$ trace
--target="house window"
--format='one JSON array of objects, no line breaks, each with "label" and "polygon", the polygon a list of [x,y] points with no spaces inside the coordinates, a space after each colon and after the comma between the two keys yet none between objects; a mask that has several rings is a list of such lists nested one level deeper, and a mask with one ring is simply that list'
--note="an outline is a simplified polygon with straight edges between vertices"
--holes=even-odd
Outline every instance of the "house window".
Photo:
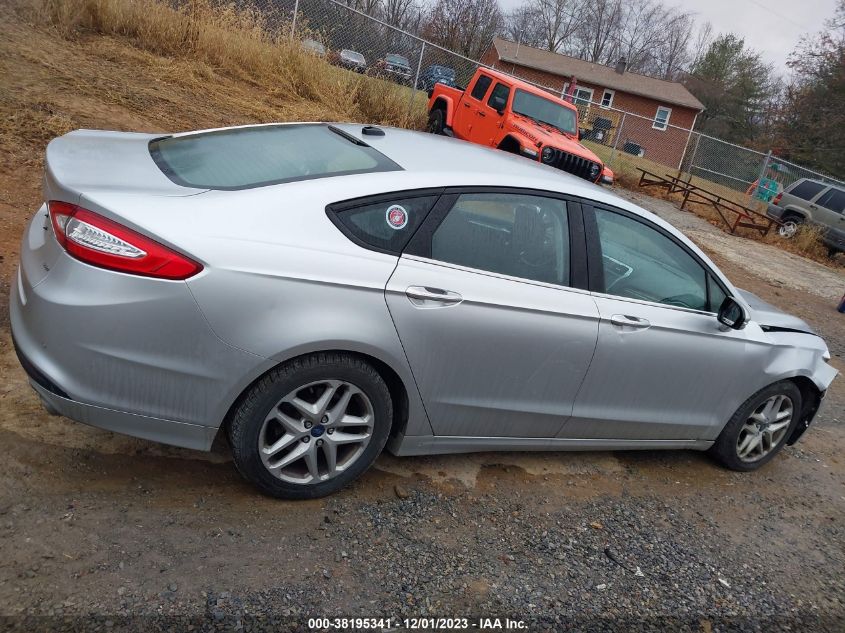
[{"label": "house window", "polygon": [[589,105],[593,98],[593,90],[588,88],[576,87],[576,88],[573,94],[573,100],[576,105]]},{"label": "house window", "polygon": [[600,106],[605,109],[611,108],[613,101],[615,93],[613,90],[606,89],[608,90],[604,90]]},{"label": "house window", "polygon": [[660,130],[666,130],[668,125],[672,109],[660,106],[657,109],[652,128]]}]

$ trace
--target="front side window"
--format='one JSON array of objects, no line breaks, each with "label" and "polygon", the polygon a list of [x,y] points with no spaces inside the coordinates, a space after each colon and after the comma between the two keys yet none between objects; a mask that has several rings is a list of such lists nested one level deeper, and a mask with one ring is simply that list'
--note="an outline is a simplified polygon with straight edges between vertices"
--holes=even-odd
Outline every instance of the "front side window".
[{"label": "front side window", "polygon": [[503,110],[506,106],[510,91],[509,86],[498,82],[491,92],[487,104],[493,109],[498,111]]},{"label": "front side window", "polygon": [[565,133],[572,134],[577,134],[577,111],[572,108],[523,90],[517,89],[515,93],[512,105],[513,112],[534,120],[539,123],[549,125]]},{"label": "front side window", "polygon": [[658,107],[656,113],[652,127],[659,130],[663,130],[667,129],[671,113],[671,109],[664,107]]},{"label": "front side window", "polygon": [[834,187],[832,187],[825,193],[818,198],[817,204],[838,213],[843,213],[845,210],[845,192]]},{"label": "front side window", "polygon": [[505,275],[566,286],[570,284],[570,261],[569,230],[566,203],[560,200],[531,195],[500,193],[468,193],[460,196],[432,236],[431,257],[436,260]]},{"label": "front side window", "polygon": [[595,212],[602,255],[604,275],[604,293],[617,296],[703,311],[715,311],[708,303],[707,274],[703,266],[675,241],[647,224],[622,214],[596,208]]},{"label": "front side window", "polygon": [[791,195],[807,201],[811,200],[823,190],[827,186],[822,183],[820,183],[808,180],[800,182],[787,192]]},{"label": "front side window", "polygon": [[432,195],[404,197],[400,194],[396,197],[380,196],[379,200],[332,204],[328,210],[329,216],[341,230],[360,245],[399,255],[440,196]]},{"label": "front side window", "polygon": [[492,80],[489,76],[481,74],[478,78],[471,92],[472,99],[482,100],[492,82]]}]

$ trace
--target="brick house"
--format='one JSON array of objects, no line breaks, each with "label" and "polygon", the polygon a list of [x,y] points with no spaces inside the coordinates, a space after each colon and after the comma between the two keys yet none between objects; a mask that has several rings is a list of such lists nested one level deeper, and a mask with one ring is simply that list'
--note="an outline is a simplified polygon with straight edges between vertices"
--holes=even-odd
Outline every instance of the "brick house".
[{"label": "brick house", "polygon": [[562,96],[569,95],[579,108],[584,138],[675,168],[679,166],[697,116],[705,107],[682,84],[626,71],[624,59],[615,68],[518,44],[496,37],[480,61],[492,67],[555,90]]}]

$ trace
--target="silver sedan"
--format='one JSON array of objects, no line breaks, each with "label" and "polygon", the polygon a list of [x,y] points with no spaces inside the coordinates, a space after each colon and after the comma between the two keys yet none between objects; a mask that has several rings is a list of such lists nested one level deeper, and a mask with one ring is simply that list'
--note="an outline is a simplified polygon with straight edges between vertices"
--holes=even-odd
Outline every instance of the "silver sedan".
[{"label": "silver sedan", "polygon": [[54,139],[47,148],[43,205],[25,233],[11,307],[12,332],[21,363],[47,410],[91,425],[170,444],[208,451],[217,434],[227,434],[238,470],[267,495],[308,499],[334,492],[363,473],[385,447],[397,455],[499,450],[707,449],[728,468],[753,471],[808,428],[834,375],[826,345],[806,324],[737,289],[696,246],[660,218],[591,184],[542,165],[459,141],[397,129],[312,123],[251,126],[161,136],[82,130]]}]

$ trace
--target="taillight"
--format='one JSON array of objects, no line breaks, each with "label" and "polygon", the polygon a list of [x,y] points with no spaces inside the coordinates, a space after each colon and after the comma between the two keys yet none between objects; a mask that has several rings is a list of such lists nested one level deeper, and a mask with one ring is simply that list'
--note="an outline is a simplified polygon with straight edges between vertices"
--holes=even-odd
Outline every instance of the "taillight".
[{"label": "taillight", "polygon": [[202,271],[202,265],[164,246],[153,240],[104,217],[75,205],[59,201],[49,201],[48,206],[56,239],[70,255],[88,264],[125,273],[172,280],[184,280]]},{"label": "taillight", "polygon": [[779,204],[782,198],[783,194],[783,192],[778,192],[780,193],[777,193],[772,202],[776,205]]}]

